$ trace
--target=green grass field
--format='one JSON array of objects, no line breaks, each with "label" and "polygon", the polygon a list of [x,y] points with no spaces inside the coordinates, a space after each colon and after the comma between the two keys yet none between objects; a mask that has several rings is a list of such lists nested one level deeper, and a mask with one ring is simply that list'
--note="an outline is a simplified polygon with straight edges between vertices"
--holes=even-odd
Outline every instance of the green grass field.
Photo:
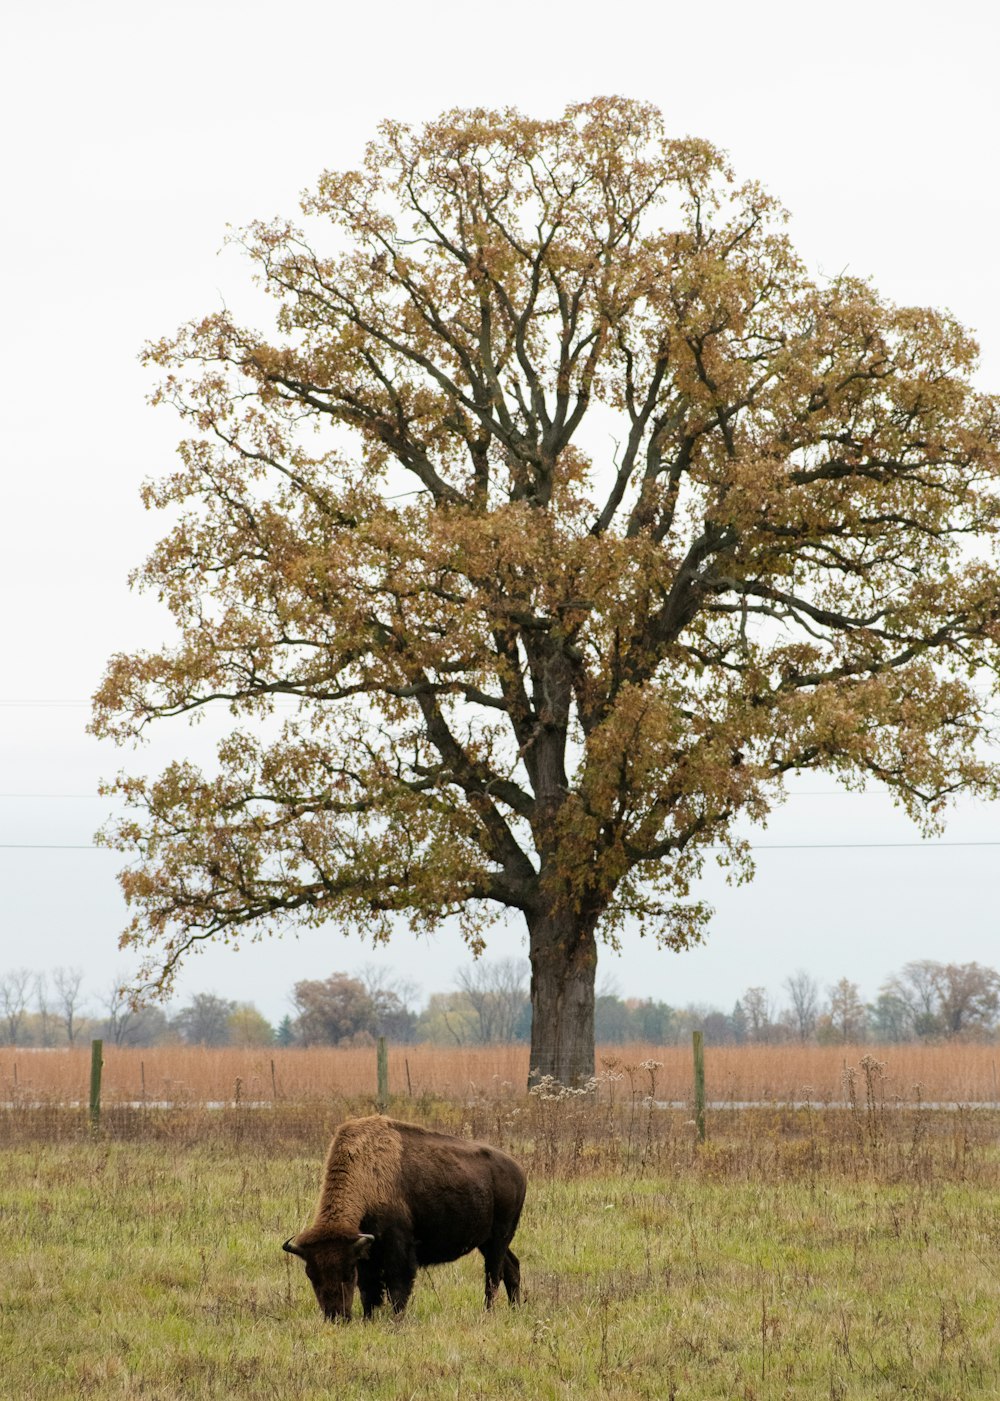
[{"label": "green grass field", "polygon": [[312,1215],[326,1131],[322,1124],[305,1145],[301,1133],[209,1127],[171,1134],[166,1117],[153,1133],[91,1139],[79,1129],[50,1141],[9,1134],[0,1155],[0,1396],[15,1398],[437,1398],[564,1397],[735,1398],[1000,1397],[1000,1200],[993,1123],[980,1127],[974,1142],[943,1118],[922,1133],[920,1157],[903,1153],[876,1156],[893,1138],[884,1124],[868,1141],[841,1117],[822,1134],[799,1118],[794,1123],[746,1117],[719,1127],[719,1140],[697,1149],[683,1123],[646,1139],[645,1161],[589,1157],[578,1131],[525,1144],[532,1179],[517,1240],[526,1292],[523,1307],[483,1313],[480,1256],[420,1274],[406,1318],[337,1326],[324,1324],[302,1270],[279,1246]]}]

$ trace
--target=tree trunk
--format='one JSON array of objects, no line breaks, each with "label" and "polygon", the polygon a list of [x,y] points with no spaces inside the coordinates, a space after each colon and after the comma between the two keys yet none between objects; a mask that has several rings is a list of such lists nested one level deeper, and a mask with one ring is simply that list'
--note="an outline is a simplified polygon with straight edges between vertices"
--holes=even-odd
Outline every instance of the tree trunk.
[{"label": "tree trunk", "polygon": [[529,920],[532,1022],[529,1083],[534,1085],[541,1076],[550,1076],[562,1085],[574,1086],[594,1075],[594,1025],[597,948],[592,924],[581,923],[579,917],[550,915]]}]

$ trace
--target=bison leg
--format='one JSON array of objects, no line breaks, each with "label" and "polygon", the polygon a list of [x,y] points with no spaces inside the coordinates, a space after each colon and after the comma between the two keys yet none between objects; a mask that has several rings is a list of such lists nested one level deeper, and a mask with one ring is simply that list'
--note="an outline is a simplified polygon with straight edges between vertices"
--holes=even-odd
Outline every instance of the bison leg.
[{"label": "bison leg", "polygon": [[520,1302],[520,1273],[519,1260],[508,1247],[505,1253],[502,1265],[502,1276],[510,1304],[515,1305]]},{"label": "bison leg", "polygon": [[491,1309],[500,1282],[501,1262],[496,1259],[493,1252],[488,1253],[484,1249],[485,1269],[485,1306],[487,1310]]},{"label": "bison leg", "polygon": [[417,1265],[415,1252],[411,1249],[388,1252],[384,1261],[384,1276],[387,1292],[394,1311],[398,1315],[404,1311],[415,1281]]},{"label": "bison leg", "polygon": [[485,1308],[491,1309],[502,1277],[506,1278],[506,1256],[508,1252],[505,1240],[493,1238],[480,1247],[484,1258],[485,1274]]},{"label": "bison leg", "polygon": [[371,1318],[373,1313],[384,1301],[384,1287],[380,1267],[366,1261],[358,1264],[358,1285],[363,1307],[363,1315],[366,1320]]}]

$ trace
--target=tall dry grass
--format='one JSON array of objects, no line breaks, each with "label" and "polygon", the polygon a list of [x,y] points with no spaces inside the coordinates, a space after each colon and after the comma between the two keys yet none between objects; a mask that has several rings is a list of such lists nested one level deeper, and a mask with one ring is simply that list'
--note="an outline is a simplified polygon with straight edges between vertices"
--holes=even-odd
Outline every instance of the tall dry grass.
[{"label": "tall dry grass", "polygon": [[[102,1101],[194,1105],[217,1102],[328,1102],[333,1099],[376,1094],[375,1048],[213,1048],[176,1045],[138,1049],[103,1046]],[[389,1048],[390,1091],[394,1095],[460,1097],[508,1083],[523,1090],[528,1074],[528,1048],[511,1046],[445,1049],[425,1045]],[[37,1098],[41,1100],[68,1102],[87,1098],[91,1063],[90,1045],[48,1052],[11,1048],[0,1052],[0,1099]]]},{"label": "tall dry grass", "polygon": [[[706,1048],[706,1087],[708,1100],[728,1104],[761,1101],[783,1104],[796,1101],[833,1102],[844,1099],[844,1071],[869,1054],[884,1064],[883,1087],[888,1099],[973,1103],[1000,1103],[1000,1049],[986,1044],[932,1044],[824,1047],[793,1045]],[[189,1105],[212,1103],[328,1103],[333,1099],[376,1095],[375,1048],[243,1049],[172,1046],[123,1050],[105,1045],[102,1097],[105,1104],[137,1102]],[[389,1048],[389,1084],[392,1097],[457,1099],[523,1091],[530,1070],[527,1046],[455,1047],[419,1045]],[[50,1051],[0,1049],[0,1101],[36,1100],[67,1104],[86,1100],[89,1086],[90,1046]],[[642,1061],[657,1060],[656,1098],[684,1103],[692,1096],[692,1056],[688,1046],[635,1045],[598,1048],[598,1076],[622,1076],[626,1084]]]}]

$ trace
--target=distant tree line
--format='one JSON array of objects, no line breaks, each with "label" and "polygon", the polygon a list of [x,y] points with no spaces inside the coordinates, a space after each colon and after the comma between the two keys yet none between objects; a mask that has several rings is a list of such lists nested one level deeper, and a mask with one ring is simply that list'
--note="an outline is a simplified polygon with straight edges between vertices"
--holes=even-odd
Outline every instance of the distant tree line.
[{"label": "distant tree line", "polygon": [[735,1044],[797,1041],[822,1044],[875,1042],[881,1044],[908,1042],[923,1039],[993,1039],[1000,1030],[1000,975],[995,969],[974,962],[959,964],[924,959],[908,962],[881,985],[874,1000],[865,1002],[857,983],[845,977],[824,988],[804,970],[798,970],[782,982],[783,1001],[777,1003],[763,986],[748,987],[729,1013],[710,1007],[688,1007],[678,1016],[682,1033],[699,1024],[711,1042]]},{"label": "distant tree line", "polygon": [[[99,1036],[112,1045],[133,1046],[178,1043],[212,1046],[369,1046],[380,1035],[399,1045],[421,1042],[460,1046],[517,1043],[531,1040],[527,969],[522,960],[482,960],[458,972],[451,990],[432,993],[421,1009],[416,988],[372,968],[296,982],[289,996],[289,1011],[275,1026],[253,1005],[208,992],[195,994],[187,1004],[172,1012],[157,1006],[134,1007],[117,980],[96,995],[85,995],[82,969],[62,966],[41,974],[22,967],[0,974],[0,1044],[41,1048],[73,1045]],[[883,983],[873,1001],[865,1002],[856,983],[845,977],[824,988],[802,969],[784,979],[779,1000],[761,986],[748,987],[729,1012],[712,1005],[673,1006],[650,998],[624,998],[609,990],[596,997],[595,1026],[597,1044],[651,1043],[665,1046],[685,1040],[699,1027],[710,1044],[907,1042],[923,1039],[991,1039],[1000,1036],[1000,973],[987,965],[916,960],[907,963]]]}]

